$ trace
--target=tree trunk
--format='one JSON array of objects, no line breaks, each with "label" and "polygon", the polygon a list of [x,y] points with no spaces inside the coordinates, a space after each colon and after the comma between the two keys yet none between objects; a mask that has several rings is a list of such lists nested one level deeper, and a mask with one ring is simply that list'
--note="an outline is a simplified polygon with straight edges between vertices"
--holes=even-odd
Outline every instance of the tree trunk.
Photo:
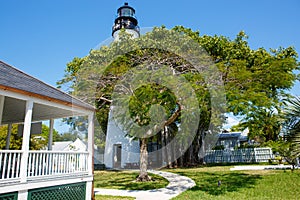
[{"label": "tree trunk", "polygon": [[159,132],[157,136],[157,145],[156,154],[158,159],[157,160],[156,166],[154,167],[158,167],[159,165],[159,167],[163,165],[163,157],[162,159],[163,153],[160,151],[158,150],[161,149],[163,147],[162,138],[161,132]]},{"label": "tree trunk", "polygon": [[141,139],[140,140],[140,173],[136,180],[142,182],[151,181],[151,177],[149,175],[148,177],[147,169],[148,161],[148,157],[147,142],[148,142],[147,138],[143,138]]},{"label": "tree trunk", "polygon": [[173,167],[176,168],[178,167],[178,163],[176,157],[177,153],[176,155],[176,151],[179,151],[179,145],[175,143],[173,143],[172,146],[172,155],[173,163]]},{"label": "tree trunk", "polygon": [[166,141],[167,149],[166,147],[167,151],[167,162],[168,168],[172,168],[172,148],[170,144],[170,133],[168,127],[165,127],[165,131]]},{"label": "tree trunk", "polygon": [[181,151],[180,155],[181,155],[178,159],[177,164],[178,162],[178,167],[183,167],[183,155],[184,157],[183,153],[184,154],[181,150],[180,148],[180,153]]},{"label": "tree trunk", "polygon": [[205,133],[203,129],[201,132],[201,149],[200,154],[201,164],[206,164],[204,160],[206,151],[205,144],[205,139],[204,141]]},{"label": "tree trunk", "polygon": [[162,150],[163,148],[162,155],[162,166],[165,167],[167,163],[167,155],[166,142],[167,144],[166,140],[165,129],[163,128],[161,132],[162,134],[161,140],[162,142]]},{"label": "tree trunk", "polygon": [[189,166],[189,164],[190,158],[189,160],[190,156],[190,148],[192,147],[189,147],[185,152],[183,156],[183,167],[185,167]]},{"label": "tree trunk", "polygon": [[178,160],[179,167],[183,167],[184,163],[184,156],[185,152],[183,150],[183,145],[180,143],[178,144],[179,146],[180,155],[181,155],[179,159]]},{"label": "tree trunk", "polygon": [[193,158],[193,148],[194,146],[192,141],[190,148],[189,147],[189,152],[188,165],[191,166],[193,162],[192,160]]}]

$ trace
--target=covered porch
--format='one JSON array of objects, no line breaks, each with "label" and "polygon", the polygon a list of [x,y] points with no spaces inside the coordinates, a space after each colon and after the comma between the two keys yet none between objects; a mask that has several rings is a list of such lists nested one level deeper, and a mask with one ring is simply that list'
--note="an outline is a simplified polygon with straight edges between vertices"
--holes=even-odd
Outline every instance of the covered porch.
[{"label": "covered porch", "polygon": [[[5,148],[0,150],[0,198],[15,194],[14,198],[21,199],[41,199],[35,195],[43,195],[52,190],[56,190],[55,194],[59,191],[64,195],[73,195],[77,192],[79,194],[72,199],[91,199],[92,190],[93,170],[94,108],[87,104],[16,69],[0,61],[0,126],[7,126],[7,135],[5,143]],[[87,151],[52,151],[54,120],[67,117],[73,117],[76,116],[87,117],[87,140],[88,146]],[[47,150],[30,150],[30,135],[34,133],[42,121],[49,121],[49,129],[48,146]],[[19,130],[22,140],[21,149],[17,150],[10,149],[10,139],[12,131],[12,127],[15,123],[22,127]],[[53,197],[43,197],[43,199],[53,199]],[[65,187],[69,188],[68,190],[62,189]],[[71,190],[74,186],[74,191]],[[65,193],[69,191],[70,194]]]}]

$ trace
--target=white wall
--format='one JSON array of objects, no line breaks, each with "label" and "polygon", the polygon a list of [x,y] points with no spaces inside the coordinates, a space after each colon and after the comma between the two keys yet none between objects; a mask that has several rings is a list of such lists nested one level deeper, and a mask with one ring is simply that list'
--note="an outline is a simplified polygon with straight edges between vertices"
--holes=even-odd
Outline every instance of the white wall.
[{"label": "white wall", "polygon": [[126,137],[125,138],[125,133],[119,128],[113,120],[111,116],[111,112],[110,111],[106,139],[105,151],[104,158],[104,164],[105,164],[107,168],[113,168],[113,148],[114,144],[122,144],[121,167],[125,167],[126,163],[139,163],[139,142],[135,140],[130,140],[130,138]]}]

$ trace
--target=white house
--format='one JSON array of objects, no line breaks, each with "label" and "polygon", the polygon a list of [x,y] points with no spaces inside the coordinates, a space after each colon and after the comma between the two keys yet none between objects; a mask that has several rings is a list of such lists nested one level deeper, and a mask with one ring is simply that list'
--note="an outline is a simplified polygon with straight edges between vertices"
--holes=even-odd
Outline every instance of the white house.
[{"label": "white house", "polygon": [[52,146],[52,150],[57,151],[86,151],[87,149],[87,145],[81,139],[77,138],[74,142],[72,141],[64,141],[54,142]]},{"label": "white house", "polygon": [[221,146],[228,150],[232,150],[238,147],[243,143],[247,142],[248,140],[247,132],[245,135],[244,132],[229,132],[227,133],[220,133],[218,136],[218,140],[216,144],[216,146]]},{"label": "white house", "polygon": [[[88,144],[80,139],[78,137],[74,142],[72,141],[64,141],[54,142],[52,146],[52,150],[55,151],[87,151],[88,147]],[[99,165],[103,164],[104,161],[103,160],[104,155],[99,153],[98,149],[96,145],[94,145],[94,163],[95,165]]]},{"label": "white house", "polygon": [[[9,65],[0,60],[0,126],[8,126],[6,145],[6,149],[0,149],[0,199],[16,199],[20,200],[31,199],[64,199],[64,195],[75,200],[91,199],[93,175],[93,153],[94,119],[94,107],[87,104]],[[88,147],[84,150],[75,151],[47,150],[34,151],[29,149],[30,136],[32,133],[32,123],[50,120],[50,125],[49,142],[48,147],[52,146],[52,136],[54,119],[62,118],[72,116],[88,116]],[[19,150],[10,150],[9,146],[12,124],[21,124],[24,126],[22,130],[22,148]]]}]

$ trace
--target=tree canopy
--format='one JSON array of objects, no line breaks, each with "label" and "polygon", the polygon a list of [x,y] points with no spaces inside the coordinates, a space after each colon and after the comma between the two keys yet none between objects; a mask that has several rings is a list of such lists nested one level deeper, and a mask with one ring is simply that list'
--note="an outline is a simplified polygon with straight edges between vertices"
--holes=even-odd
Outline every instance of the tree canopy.
[{"label": "tree canopy", "polygon": [[[119,39],[108,46],[104,46],[97,50],[92,50],[87,57],[76,58],[68,64],[65,76],[58,84],[70,84],[74,95],[97,105],[97,118],[104,133],[107,129],[108,116],[113,97],[117,93],[124,94],[122,90],[115,90],[119,82],[126,78],[123,74],[144,64],[148,66],[153,72],[158,65],[171,66],[175,73],[185,78],[192,87],[195,92],[201,120],[197,126],[197,133],[190,148],[185,154],[190,162],[199,162],[197,155],[201,146],[203,146],[203,138],[213,126],[220,129],[223,122],[224,117],[213,109],[212,102],[222,107],[223,102],[213,98],[214,93],[223,93],[226,97],[226,111],[242,117],[241,127],[248,127],[252,138],[259,136],[264,140],[275,140],[278,136],[280,127],[276,115],[280,113],[285,104],[285,100],[289,97],[288,90],[292,88],[297,76],[293,71],[299,69],[298,57],[297,53],[293,47],[266,50],[265,48],[251,49],[247,41],[248,36],[242,31],[233,40],[224,36],[216,36],[200,35],[199,32],[180,26],[175,26],[172,31],[180,35],[188,36],[197,44],[194,48],[188,45],[175,34],[170,39],[166,36],[169,32],[164,27],[154,28],[152,32],[143,36],[135,42],[124,33]],[[166,119],[180,110],[180,112],[169,125],[170,130],[172,123],[179,124],[183,115],[177,100],[172,100],[172,95],[154,96],[165,93],[165,88],[147,84],[141,84],[129,94],[139,95],[143,101],[139,102],[134,96],[126,100],[131,107],[130,116],[140,122],[149,123],[150,104],[144,102],[150,102],[151,96],[158,100],[151,102],[155,104],[169,103]],[[193,60],[198,58],[194,52],[205,51],[201,56],[202,60],[197,69],[193,68]],[[177,49],[191,49],[190,53],[180,54]],[[222,86],[225,90],[209,90],[214,86]],[[95,87],[90,90],[85,89],[90,83]],[[161,38],[160,43],[156,42],[154,36]],[[162,90],[162,93],[156,93],[151,89]],[[171,100],[164,102],[164,98]],[[127,131],[133,130],[128,127]],[[216,68],[209,68],[216,65]],[[191,117],[194,112],[190,112]],[[136,106],[142,104],[144,106]]]},{"label": "tree canopy", "polygon": [[[44,124],[42,124],[42,131],[40,135],[31,135],[30,140],[30,150],[39,150],[44,149],[47,147],[48,141],[49,131],[49,127]],[[10,149],[19,150],[22,148],[22,136],[18,135],[18,124],[13,124],[12,127],[9,150]],[[6,145],[6,141],[8,129],[8,125],[2,125],[4,126],[0,126],[0,149],[5,149]],[[55,130],[53,130],[53,141],[59,141],[60,137],[59,133]],[[37,137],[37,136],[41,136],[42,137]]]},{"label": "tree canopy", "polygon": [[289,142],[290,142],[289,153],[289,157],[292,161],[293,160],[300,156],[300,98],[296,97],[289,100],[289,105],[285,110],[284,115],[285,113],[285,126],[286,132],[284,136],[285,139]]}]

